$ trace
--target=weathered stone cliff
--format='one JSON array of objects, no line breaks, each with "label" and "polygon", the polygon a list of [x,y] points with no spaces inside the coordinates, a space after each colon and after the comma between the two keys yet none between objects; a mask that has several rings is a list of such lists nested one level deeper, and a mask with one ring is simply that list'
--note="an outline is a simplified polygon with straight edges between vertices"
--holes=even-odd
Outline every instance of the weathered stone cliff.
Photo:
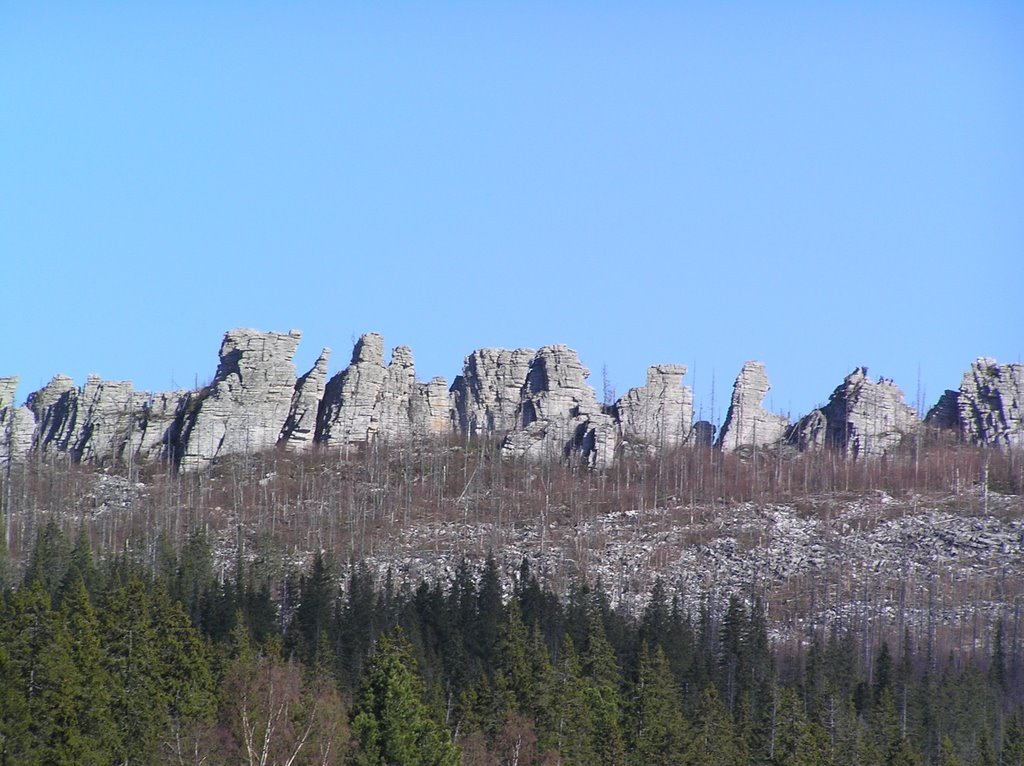
[{"label": "weathered stone cliff", "polygon": [[[253,453],[277,445],[291,451],[359,445],[376,440],[406,442],[452,434],[466,436],[495,435],[507,457],[563,460],[602,470],[623,454],[638,457],[686,444],[710,445],[716,427],[705,420],[693,425],[693,394],[682,382],[687,367],[670,364],[649,367],[646,385],[632,389],[612,406],[600,405],[576,352],[564,345],[545,346],[539,350],[482,348],[468,355],[450,390],[441,376],[424,383],[417,380],[412,352],[407,346],[395,347],[389,364],[384,363],[384,338],[372,332],[360,337],[347,368],[328,380],[328,348],[306,374],[296,380],[293,360],[301,334],[237,329],[225,334],[212,384],[198,390],[155,393],[134,391],[130,383],[90,376],[82,389],[60,374],[16,407],[17,378],[0,378],[0,463],[23,459],[31,453],[65,455],[83,462],[171,459],[186,471],[201,468],[222,455]],[[746,362],[738,377],[717,446],[726,451],[788,443],[802,450],[834,448],[856,459],[884,455],[921,426],[917,415],[891,380],[868,380],[866,368],[855,369],[832,394],[828,403],[788,427],[787,418],[765,411],[762,402],[770,387],[762,363]],[[1024,445],[1024,365],[999,365],[990,359],[978,359],[965,374],[958,391],[947,391],[926,418],[930,426],[955,429],[965,440],[979,445],[1016,446]]]},{"label": "weathered stone cliff", "polygon": [[977,359],[964,374],[958,391],[947,390],[927,415],[926,422],[936,427],[957,430],[965,440],[976,445],[997,446],[1024,446],[1024,364],[998,364],[994,359],[983,357]]},{"label": "weathered stone cliff", "polygon": [[871,458],[883,455],[900,444],[905,435],[914,433],[920,424],[917,412],[906,403],[902,391],[889,379],[881,378],[876,382],[867,378],[867,367],[858,367],[844,379],[844,383],[835,389],[826,406],[802,418],[790,432],[790,440],[803,450],[828,446],[841,451],[853,458]]},{"label": "weathered stone cliff", "polygon": [[667,364],[651,366],[647,373],[646,386],[630,389],[616,404],[615,409],[618,415],[622,438],[627,444],[648,446],[656,449],[672,448],[684,444],[690,436],[693,416],[693,397],[690,389],[680,384],[688,369],[682,365]]},{"label": "weathered stone cliff", "polygon": [[213,382],[190,401],[184,417],[178,447],[178,461],[182,469],[191,470],[202,467],[221,454],[253,453],[273,446],[277,443],[290,410],[296,382],[293,358],[301,336],[301,332],[279,333],[239,329],[226,333],[220,351],[220,361]]},{"label": "weathered stone cliff", "polygon": [[789,421],[787,417],[769,412],[761,406],[770,387],[764,365],[757,361],[748,361],[744,365],[734,384],[730,405],[719,439],[719,445],[725,452],[733,452],[743,447],[758,448],[780,442],[784,437],[789,427]]},{"label": "weathered stone cliff", "polygon": [[325,348],[309,371],[296,381],[292,398],[291,407],[280,436],[280,441],[288,450],[299,451],[311,448],[315,438],[319,405],[324,396],[327,378],[330,349]]},{"label": "weathered stone cliff", "polygon": [[506,437],[502,450],[506,456],[539,459],[576,459],[591,467],[604,468],[613,462],[618,442],[614,420],[600,410],[594,390],[585,382],[590,372],[580,364],[577,353],[563,344],[542,347],[532,360],[526,380],[521,390],[514,427]]},{"label": "weathered stone cliff", "polygon": [[456,377],[452,385],[454,426],[456,430],[469,436],[476,436],[495,433],[503,434],[516,427],[516,414],[520,404],[520,395],[530,369],[530,364],[535,354],[533,349],[520,348],[515,350],[492,348],[482,348],[474,351],[464,359],[462,374]]},{"label": "weathered stone cliff", "polygon": [[384,365],[384,340],[379,334],[369,333],[361,337],[355,347],[350,365],[327,384],[320,409],[316,438],[317,442],[328,447],[364,443],[377,438],[395,441],[445,433],[450,430],[451,412],[446,381],[440,377],[425,384],[416,380],[412,351],[406,346],[398,346],[393,350],[390,364]]}]

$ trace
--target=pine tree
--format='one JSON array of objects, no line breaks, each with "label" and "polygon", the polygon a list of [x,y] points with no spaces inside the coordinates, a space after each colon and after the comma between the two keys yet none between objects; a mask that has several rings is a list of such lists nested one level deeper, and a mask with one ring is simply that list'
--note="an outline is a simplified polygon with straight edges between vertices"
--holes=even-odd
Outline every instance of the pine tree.
[{"label": "pine tree", "polygon": [[572,637],[567,634],[563,641],[556,676],[556,722],[555,726],[557,750],[567,764],[577,764],[581,766],[598,763],[593,740],[594,724],[591,705],[587,693],[588,685],[582,674],[579,660]]},{"label": "pine tree", "polygon": [[714,685],[708,685],[700,698],[694,719],[692,734],[687,751],[686,762],[695,766],[730,766],[747,763],[749,756],[741,740],[737,735],[734,722]]},{"label": "pine tree", "polygon": [[588,618],[587,644],[583,665],[583,673],[586,679],[584,692],[593,726],[593,747],[599,763],[611,765],[623,763],[624,758],[624,744],[620,688],[621,674],[612,648],[607,639],[601,616],[597,609],[591,609]]},{"label": "pine tree", "polygon": [[680,697],[664,652],[660,646],[651,652],[645,643],[641,648],[639,665],[633,691],[633,703],[631,708],[630,744],[629,761],[637,766],[679,763],[683,756],[688,738],[687,726],[680,709]]},{"label": "pine tree", "polygon": [[115,752],[117,762],[130,764],[146,762],[153,757],[161,736],[168,724],[168,700],[161,676],[162,665],[159,653],[159,645],[151,614],[149,597],[141,580],[131,575],[126,583],[111,594],[102,611],[101,631],[110,682],[112,714],[118,728],[118,742]]},{"label": "pine tree", "polygon": [[1018,712],[1008,720],[1003,736],[1003,740],[1000,755],[1000,766],[1024,766],[1024,721],[1022,717],[1024,713]]},{"label": "pine tree", "polygon": [[431,717],[424,701],[424,683],[416,670],[411,648],[400,629],[380,638],[363,674],[351,717],[352,733],[360,749],[355,761],[364,766],[457,766],[460,753],[442,726]]}]

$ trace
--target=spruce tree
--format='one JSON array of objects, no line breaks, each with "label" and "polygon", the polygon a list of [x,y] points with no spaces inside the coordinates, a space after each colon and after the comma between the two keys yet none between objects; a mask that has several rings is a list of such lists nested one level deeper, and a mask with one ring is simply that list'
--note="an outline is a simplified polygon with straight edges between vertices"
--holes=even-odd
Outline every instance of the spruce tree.
[{"label": "spruce tree", "polygon": [[363,674],[351,716],[352,733],[359,748],[355,761],[364,766],[456,766],[459,761],[459,750],[450,740],[449,734],[430,714],[424,699],[424,682],[416,670],[411,648],[400,628],[380,638]]}]

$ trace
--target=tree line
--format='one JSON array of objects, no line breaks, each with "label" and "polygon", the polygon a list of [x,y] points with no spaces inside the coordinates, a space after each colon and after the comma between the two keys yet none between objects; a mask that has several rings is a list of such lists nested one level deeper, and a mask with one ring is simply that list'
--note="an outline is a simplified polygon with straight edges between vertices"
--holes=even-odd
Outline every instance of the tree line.
[{"label": "tree line", "polygon": [[760,602],[733,597],[690,614],[657,582],[643,611],[631,616],[612,606],[602,583],[577,583],[559,595],[525,561],[507,587],[493,556],[479,570],[464,561],[443,581],[401,584],[390,574],[378,580],[365,566],[317,554],[306,569],[276,576],[241,558],[225,578],[216,573],[211,545],[202,533],[191,534],[179,549],[162,541],[143,562],[126,552],[94,552],[84,534],[70,540],[54,523],[39,531],[24,573],[4,591],[0,624],[0,764],[637,764],[844,766],[856,764],[1024,765],[1024,671],[997,622],[987,656],[930,657],[910,632],[868,656],[854,634],[837,629],[813,635],[795,649],[772,646]]}]

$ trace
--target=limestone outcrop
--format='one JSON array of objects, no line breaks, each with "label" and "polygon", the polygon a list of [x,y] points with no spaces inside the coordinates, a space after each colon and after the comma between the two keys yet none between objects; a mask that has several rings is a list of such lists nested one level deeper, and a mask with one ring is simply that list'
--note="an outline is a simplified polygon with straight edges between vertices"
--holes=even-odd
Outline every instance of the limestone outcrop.
[{"label": "limestone outcrop", "polygon": [[1024,364],[997,364],[994,359],[982,357],[976,360],[963,376],[957,401],[960,428],[965,439],[974,444],[992,446],[1024,446]]},{"label": "limestone outcrop", "polygon": [[451,391],[453,398],[453,424],[456,430],[468,436],[478,436],[488,434],[504,434],[516,427],[522,388],[527,378],[535,353],[533,349],[522,348],[516,349],[481,348],[472,352],[463,362],[462,374],[455,378]]},{"label": "limestone outcrop", "polygon": [[178,450],[179,466],[186,471],[203,467],[219,455],[256,452],[276,445],[290,411],[296,382],[293,358],[301,336],[301,332],[279,333],[239,329],[226,332],[220,351],[220,361],[213,382],[191,400],[183,422]]},{"label": "limestone outcrop", "polygon": [[800,420],[790,434],[790,440],[802,449],[812,449],[827,445],[855,458],[868,458],[879,457],[899,445],[905,435],[914,433],[920,424],[917,412],[906,403],[902,392],[890,379],[880,378],[877,382],[867,378],[867,367],[858,367],[844,379],[844,383],[835,389],[826,406],[809,414]]},{"label": "limestone outcrop", "polygon": [[780,442],[785,436],[790,425],[787,417],[769,412],[763,408],[762,404],[770,386],[763,363],[757,361],[746,361],[734,384],[730,405],[719,438],[719,445],[725,452],[732,452],[745,447],[759,448]]},{"label": "limestone outcrop", "polygon": [[280,436],[280,441],[289,451],[303,451],[312,447],[316,433],[317,421],[320,402],[323,398],[327,380],[328,364],[330,349],[325,347],[311,369],[296,381],[292,398],[291,407]]},{"label": "limestone outcrop", "polygon": [[615,405],[624,442],[633,445],[643,445],[659,449],[676,447],[685,443],[690,436],[693,416],[693,398],[691,389],[680,384],[688,369],[684,365],[666,364],[652,366],[648,369],[646,386],[630,389]]}]

